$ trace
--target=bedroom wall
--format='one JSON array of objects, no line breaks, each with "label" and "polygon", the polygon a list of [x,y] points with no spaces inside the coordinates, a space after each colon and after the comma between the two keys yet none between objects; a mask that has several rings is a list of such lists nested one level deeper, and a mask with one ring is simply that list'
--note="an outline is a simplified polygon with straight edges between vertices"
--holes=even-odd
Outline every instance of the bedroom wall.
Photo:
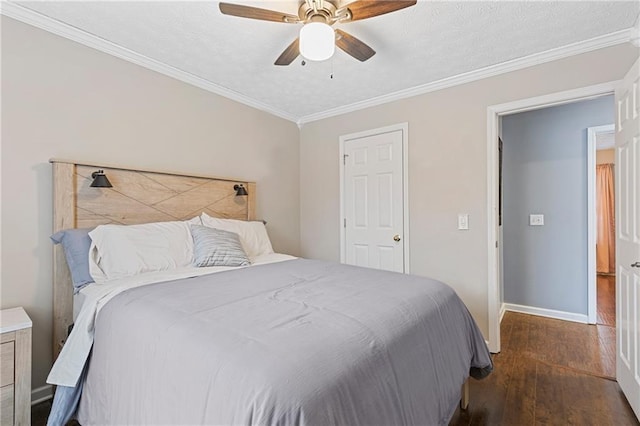
[{"label": "bedroom wall", "polygon": [[[595,84],[622,78],[638,56],[638,49],[628,44],[603,49],[458,86],[306,124],[301,128],[300,165],[301,205],[301,251],[303,256],[339,261],[340,254],[339,233],[339,136],[407,121],[409,128],[409,199],[411,266],[412,273],[432,277],[449,283],[463,299],[484,333],[488,337],[487,288],[487,177],[486,127],[488,106]],[[468,231],[456,231],[457,213],[469,213],[470,227]]]},{"label": "bedroom wall", "polygon": [[[583,315],[588,315],[587,207],[587,128],[613,123],[615,108],[613,95],[591,100],[506,116],[502,118],[504,166],[503,170],[504,206],[503,215],[504,227],[504,302]],[[544,214],[544,226],[529,226],[529,214]]]},{"label": "bedroom wall", "polygon": [[2,235],[1,308],[24,306],[33,321],[33,389],[43,386],[51,364],[52,285],[52,246],[48,238],[52,227],[52,187],[50,158],[55,157],[75,160],[102,162],[119,165],[235,177],[258,182],[258,217],[268,220],[268,230],[276,250],[294,254],[299,253],[299,131],[295,124],[186,84],[3,16],[2,21],[2,105],[1,213]]}]

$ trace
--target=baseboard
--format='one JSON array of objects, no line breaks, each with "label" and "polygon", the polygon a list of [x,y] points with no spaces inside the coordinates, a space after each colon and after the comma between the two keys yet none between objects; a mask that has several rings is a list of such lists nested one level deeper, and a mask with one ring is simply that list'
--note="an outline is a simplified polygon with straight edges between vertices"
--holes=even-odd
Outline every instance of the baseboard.
[{"label": "baseboard", "polygon": [[514,304],[508,303],[504,303],[503,306],[504,311],[509,311],[534,315],[562,320],[588,324],[588,316],[584,314],[580,314],[567,312],[548,309]]},{"label": "baseboard", "polygon": [[32,390],[31,395],[31,405],[35,405],[50,399],[53,397],[53,385],[46,385]]},{"label": "baseboard", "polygon": [[501,323],[503,319],[504,315],[506,311],[506,304],[504,303],[502,303],[501,306],[499,313],[499,323]]}]

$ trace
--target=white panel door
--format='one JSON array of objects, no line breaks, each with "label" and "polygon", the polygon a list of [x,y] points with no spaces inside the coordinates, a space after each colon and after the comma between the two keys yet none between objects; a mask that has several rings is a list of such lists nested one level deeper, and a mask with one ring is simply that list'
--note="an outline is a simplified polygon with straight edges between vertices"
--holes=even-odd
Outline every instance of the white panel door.
[{"label": "white panel door", "polygon": [[617,264],[616,287],[616,339],[617,343],[616,354],[616,375],[620,386],[638,418],[640,418],[640,116],[640,59],[633,66],[616,92],[616,108],[617,112],[615,141],[616,149],[616,196],[617,202],[616,211],[617,217],[616,248]]},{"label": "white panel door", "polygon": [[349,264],[404,273],[404,249],[403,240],[404,219],[403,204],[403,137],[401,130],[344,140],[344,188],[343,195],[345,238],[345,262]]}]

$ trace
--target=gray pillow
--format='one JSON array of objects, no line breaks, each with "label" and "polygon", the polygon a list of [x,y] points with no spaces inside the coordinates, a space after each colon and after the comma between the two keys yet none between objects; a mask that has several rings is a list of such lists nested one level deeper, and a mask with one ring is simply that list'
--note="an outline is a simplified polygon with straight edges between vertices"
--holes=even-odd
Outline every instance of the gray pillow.
[{"label": "gray pillow", "polygon": [[250,265],[250,261],[242,247],[238,234],[231,232],[199,225],[190,225],[192,235],[194,242],[194,265],[198,267],[219,266],[245,266]]},{"label": "gray pillow", "polygon": [[74,288],[74,294],[78,292],[81,288],[94,281],[89,272],[89,252],[91,244],[91,240],[88,234],[94,228],[84,228],[80,229],[69,229],[57,232],[49,238],[56,244],[62,244],[63,250],[69,267]]}]

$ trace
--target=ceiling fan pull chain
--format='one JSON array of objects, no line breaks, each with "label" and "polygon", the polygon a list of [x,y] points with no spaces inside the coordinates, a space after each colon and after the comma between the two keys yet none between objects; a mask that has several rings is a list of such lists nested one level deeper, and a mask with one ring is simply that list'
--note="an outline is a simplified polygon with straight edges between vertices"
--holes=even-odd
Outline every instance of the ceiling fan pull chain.
[{"label": "ceiling fan pull chain", "polygon": [[332,55],[331,60],[331,68],[330,79],[333,79],[334,77],[334,58]]}]

